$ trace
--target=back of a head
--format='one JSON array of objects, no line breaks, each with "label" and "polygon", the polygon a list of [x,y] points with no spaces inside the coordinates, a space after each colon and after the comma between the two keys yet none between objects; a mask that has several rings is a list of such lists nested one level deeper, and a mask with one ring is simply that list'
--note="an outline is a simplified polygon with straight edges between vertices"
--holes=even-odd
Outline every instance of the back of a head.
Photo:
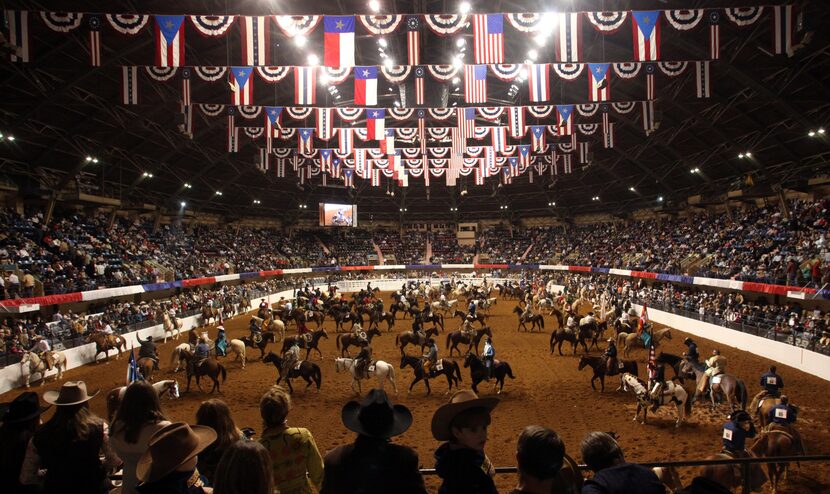
[{"label": "back of a head", "polygon": [[524,428],[518,439],[517,448],[518,469],[524,474],[542,480],[550,479],[557,475],[563,464],[565,452],[565,444],[555,431],[536,425],[531,425]]},{"label": "back of a head", "polygon": [[229,446],[220,459],[213,478],[214,494],[272,494],[274,490],[273,474],[270,456],[266,448],[256,441],[237,441]]},{"label": "back of a head", "polygon": [[262,397],[260,401],[260,413],[265,428],[273,428],[283,425],[292,406],[290,396],[284,388],[280,386],[272,386]]},{"label": "back of a head", "polygon": [[126,441],[130,443],[135,443],[142,427],[148,423],[156,423],[164,419],[158,394],[151,384],[145,381],[135,381],[127,387],[112,424],[114,433],[124,432]]},{"label": "back of a head", "polygon": [[217,437],[214,447],[222,448],[235,441],[241,440],[241,433],[234,423],[229,407],[224,401],[217,399],[210,399],[202,403],[196,413],[196,420],[198,425],[202,425],[210,427],[216,431]]},{"label": "back of a head", "polygon": [[583,440],[581,444],[581,452],[583,460],[590,469],[596,472],[615,465],[615,464],[624,462],[624,456],[622,451],[615,439],[610,435],[604,432],[590,432]]}]

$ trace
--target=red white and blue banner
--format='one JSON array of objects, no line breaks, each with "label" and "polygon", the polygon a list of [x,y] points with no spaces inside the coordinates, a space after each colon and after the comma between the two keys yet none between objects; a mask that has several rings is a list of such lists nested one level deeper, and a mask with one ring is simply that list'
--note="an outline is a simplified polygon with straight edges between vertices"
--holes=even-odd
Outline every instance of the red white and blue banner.
[{"label": "red white and blue banner", "polygon": [[425,80],[424,82],[425,75],[425,71],[422,66],[418,66],[414,68],[414,72],[415,80],[414,78],[415,88],[415,99],[417,105],[423,105],[425,100]]},{"label": "red white and blue banner", "polygon": [[122,67],[122,81],[121,102],[125,105],[131,105],[138,104],[138,84],[137,75],[138,67],[133,66],[131,67],[124,66],[126,67]]},{"label": "red white and blue banner", "polygon": [[556,47],[555,50],[557,60],[561,62],[579,62],[581,58],[582,32],[581,23],[582,13],[574,12],[576,13],[560,13],[556,14],[558,22],[558,32],[555,38]]},{"label": "red white and blue banner", "polygon": [[634,11],[631,13],[634,44],[634,48],[635,60],[642,61],[655,61],[659,59],[660,55],[659,44],[660,46],[660,11]]},{"label": "red white and blue banner", "polygon": [[324,25],[324,65],[328,67],[350,67],[355,65],[355,20],[354,16],[325,16],[323,21]]},{"label": "red white and blue banner", "polygon": [[475,64],[504,63],[504,29],[503,27],[504,19],[502,14],[477,14],[473,16],[474,44]]},{"label": "red white and blue banner", "polygon": [[12,10],[5,10],[6,20],[8,27],[8,42],[16,49],[9,54],[9,60],[13,62],[30,62],[29,36],[28,11]]},{"label": "red white and blue banner", "polygon": [[464,69],[464,81],[465,103],[485,103],[487,100],[487,65],[466,65]]},{"label": "red white and blue banner", "polygon": [[556,109],[557,111],[557,131],[560,136],[573,134],[573,115],[574,105],[557,105]]},{"label": "red white and blue banner", "polygon": [[710,77],[710,61],[699,61],[695,62],[696,72],[696,94],[697,98],[709,98],[711,86]]},{"label": "red white and blue banner", "polygon": [[354,147],[353,142],[353,133],[352,128],[348,127],[343,128],[338,128],[337,132],[338,134],[338,151],[341,155],[345,155],[351,153]]},{"label": "red white and blue banner", "polygon": [[474,137],[476,132],[476,108],[459,108],[457,111],[458,126],[461,130],[461,139],[465,140],[468,138]]},{"label": "red white and blue banner", "polygon": [[394,129],[385,129],[385,137],[379,141],[381,153],[388,155],[395,155],[395,133]]},{"label": "red white and blue banner", "polygon": [[232,93],[232,103],[237,106],[244,105],[252,105],[253,101],[253,81],[251,77],[253,71],[253,67],[230,67],[230,85]]},{"label": "red white and blue banner", "polygon": [[367,116],[366,123],[368,135],[368,139],[380,140],[385,138],[385,109],[371,109],[367,111]]},{"label": "red white and blue banner", "polygon": [[155,56],[155,65],[162,67],[177,67],[185,64],[184,15],[155,15],[155,29],[154,33],[156,49]]},{"label": "red white and blue banner", "polygon": [[532,64],[528,66],[528,82],[530,101],[535,102],[543,102],[551,99],[549,73],[549,68],[548,64]]},{"label": "red white and blue banner", "polygon": [[190,19],[193,25],[199,34],[208,37],[220,37],[225,35],[236,20],[236,16],[232,15],[191,15]]},{"label": "red white and blue banner", "polygon": [[608,101],[610,98],[610,71],[609,73],[610,64],[606,63],[589,63],[588,66],[590,74],[588,78],[589,80],[589,99],[594,102],[603,101]]},{"label": "red white and blue banner", "polygon": [[294,68],[295,80],[294,103],[300,105],[312,105],[316,103],[316,67],[298,66]]},{"label": "red white and blue banner", "polygon": [[89,49],[91,66],[96,67],[101,65],[101,50],[100,35],[103,24],[103,18],[99,15],[90,15],[87,22],[89,30]]},{"label": "red white and blue banner", "polygon": [[299,128],[298,131],[298,150],[299,154],[303,155],[307,155],[311,154],[313,150],[314,132],[314,128]]},{"label": "red white and blue banner", "polygon": [[491,127],[492,147],[498,152],[504,152],[507,147],[507,142],[506,127],[500,126],[495,127]]},{"label": "red white and blue banner", "polygon": [[233,106],[227,106],[227,113],[228,120],[227,125],[227,148],[228,152],[238,152],[238,129],[235,125],[235,120],[236,108]]},{"label": "red white and blue banner", "polygon": [[523,138],[526,132],[526,127],[524,107],[518,106],[508,108],[508,126],[510,129],[510,136],[516,138]]},{"label": "red white and blue banner", "polygon": [[785,54],[790,57],[794,55],[793,46],[794,32],[796,28],[794,24],[793,5],[778,5],[773,7],[774,17],[774,30],[773,45],[775,54]]},{"label": "red white and blue banner", "polygon": [[546,147],[546,130],[545,126],[531,126],[531,141],[534,151],[539,152],[543,152]]},{"label": "red white and blue banner", "polygon": [[359,66],[354,68],[354,104],[362,106],[372,106],[377,105],[377,66]]},{"label": "red white and blue banner", "polygon": [[323,140],[329,141],[333,134],[333,120],[334,108],[316,108],[316,127],[317,137]]},{"label": "red white and blue banner", "polygon": [[243,65],[256,66],[266,66],[270,64],[270,52],[269,17],[263,16],[244,16],[240,18],[242,54]]},{"label": "red white and blue banner", "polygon": [[412,15],[406,17],[407,43],[407,50],[408,64],[412,66],[421,64],[420,43],[420,16]]},{"label": "red white and blue banner", "polygon": [[266,114],[265,123],[267,152],[269,155],[272,151],[272,140],[274,137],[278,137],[277,130],[281,128],[280,119],[283,108],[279,107],[265,107],[265,116]]}]

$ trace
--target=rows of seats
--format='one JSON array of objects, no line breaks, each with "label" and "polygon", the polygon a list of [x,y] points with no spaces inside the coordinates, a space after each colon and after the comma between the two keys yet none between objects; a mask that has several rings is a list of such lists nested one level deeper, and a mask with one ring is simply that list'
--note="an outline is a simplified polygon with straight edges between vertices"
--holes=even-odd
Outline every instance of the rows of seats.
[{"label": "rows of seats", "polygon": [[385,258],[393,256],[397,264],[413,264],[422,263],[424,260],[426,245],[426,234],[422,232],[409,231],[402,237],[398,232],[384,231],[378,231],[373,234],[374,243],[378,245]]},{"label": "rows of seats", "polygon": [[455,232],[440,231],[431,233],[431,238],[432,254],[431,263],[437,263],[454,264],[461,263],[472,263],[476,252],[475,245],[465,246],[459,245]]}]

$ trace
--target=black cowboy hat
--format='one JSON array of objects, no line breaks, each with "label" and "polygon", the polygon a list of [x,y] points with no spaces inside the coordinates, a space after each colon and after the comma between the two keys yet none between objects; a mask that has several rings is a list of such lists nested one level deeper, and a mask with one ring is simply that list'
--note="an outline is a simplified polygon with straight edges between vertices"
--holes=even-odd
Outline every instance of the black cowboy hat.
[{"label": "black cowboy hat", "polygon": [[372,389],[362,401],[350,401],[344,406],[341,412],[341,418],[344,425],[350,430],[359,434],[375,438],[387,439],[402,434],[411,426],[413,418],[409,409],[402,405],[393,405],[384,390]]},{"label": "black cowboy hat", "polygon": [[690,337],[686,337],[684,340],[684,344],[688,344],[693,342],[693,341]]},{"label": "black cowboy hat", "polygon": [[740,422],[751,421],[752,419],[749,413],[743,410],[739,410],[729,415],[729,419],[735,422]]},{"label": "black cowboy hat", "polygon": [[12,402],[0,404],[0,422],[7,423],[18,423],[30,420],[38,416],[48,409],[50,405],[44,406],[40,406],[37,393],[33,392],[24,392],[15,398]]}]

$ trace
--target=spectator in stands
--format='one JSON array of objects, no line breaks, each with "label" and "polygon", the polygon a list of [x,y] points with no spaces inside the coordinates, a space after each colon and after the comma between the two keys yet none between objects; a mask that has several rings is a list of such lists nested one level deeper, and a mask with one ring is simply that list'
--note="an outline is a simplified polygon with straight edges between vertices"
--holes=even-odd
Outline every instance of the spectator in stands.
[{"label": "spectator in stands", "polygon": [[423,494],[427,492],[421,475],[418,469],[418,454],[410,447],[390,443],[390,438],[406,432],[412,422],[412,413],[403,405],[393,405],[384,391],[373,388],[361,402],[351,401],[343,407],[341,414],[344,425],[358,435],[353,444],[340,446],[325,455],[325,473],[320,494],[378,493]]},{"label": "spectator in stands", "polygon": [[175,422],[159,430],[151,437],[146,451],[139,460],[136,472],[138,479],[143,482],[136,488],[140,494],[204,494],[208,493],[204,488],[207,484],[206,478],[201,475],[197,467],[199,453],[217,439],[216,432],[209,427],[196,425],[191,426],[183,422]]},{"label": "spectator in stands", "polygon": [[552,430],[536,425],[531,425],[524,428],[518,439],[516,457],[519,477],[517,487],[510,494],[549,494],[554,492],[554,484],[564,461],[565,445],[561,438]]},{"label": "spectator in stands", "polygon": [[[228,447],[219,462],[215,475],[213,494],[273,494],[275,490],[275,483],[271,469],[271,462],[267,449],[255,441],[239,441]],[[275,491],[288,493],[298,491],[280,490]]]},{"label": "spectator in stands", "polygon": [[40,405],[37,393],[31,392],[24,392],[19,395],[10,403],[0,404],[0,449],[0,484],[6,494],[35,494],[40,491],[34,486],[23,485],[20,481],[20,475],[28,445],[36,429],[41,423],[40,415],[50,407]]},{"label": "spectator in stands", "polygon": [[8,298],[11,299],[19,298],[20,284],[19,277],[12,271],[7,273],[6,283],[8,295]]},{"label": "spectator in stands", "polygon": [[594,476],[586,481],[582,489],[582,494],[621,494],[635,492],[642,494],[665,494],[665,489],[656,476],[651,470],[636,464],[626,462],[622,450],[614,438],[605,432],[591,432],[583,440],[581,444],[581,452],[583,460],[590,469],[594,472]]},{"label": "spectator in stands", "polygon": [[208,480],[208,485],[212,485],[216,467],[223,453],[234,443],[244,439],[242,432],[235,424],[229,408],[223,400],[213,399],[202,402],[196,413],[196,420],[198,425],[211,428],[216,434],[216,440],[203,450],[199,456],[198,467],[199,472]]},{"label": "spectator in stands", "polygon": [[136,472],[137,463],[147,449],[151,437],[154,433],[170,424],[163,414],[158,394],[151,384],[144,381],[135,381],[126,388],[125,392],[111,425],[111,437],[110,442],[113,450],[123,462],[122,494],[134,494],[137,483]]},{"label": "spectator in stands", "polygon": [[323,461],[312,435],[308,429],[287,426],[287,416],[291,409],[291,397],[282,386],[274,386],[260,399],[260,413],[263,420],[264,428],[260,442],[266,449],[269,455],[268,469],[272,474],[275,486],[279,492],[289,492],[299,494],[311,494],[313,486],[319,492],[323,479]]}]

